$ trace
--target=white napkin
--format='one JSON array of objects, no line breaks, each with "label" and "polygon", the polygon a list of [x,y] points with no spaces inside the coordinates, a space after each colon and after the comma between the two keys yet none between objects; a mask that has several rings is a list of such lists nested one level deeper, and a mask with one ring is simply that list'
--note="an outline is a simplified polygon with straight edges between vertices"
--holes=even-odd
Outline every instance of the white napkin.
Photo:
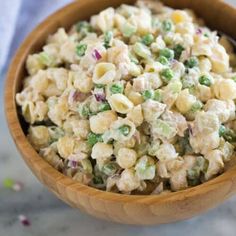
[{"label": "white napkin", "polygon": [[14,0],[6,1],[2,0],[4,1],[0,1],[0,71],[4,64],[11,44],[16,25],[18,13],[19,13],[22,0]]},{"label": "white napkin", "polygon": [[9,60],[14,54],[16,50],[20,44],[30,31],[40,22],[46,17],[50,14],[73,0],[9,0],[0,0],[0,74],[5,70],[9,62]]}]

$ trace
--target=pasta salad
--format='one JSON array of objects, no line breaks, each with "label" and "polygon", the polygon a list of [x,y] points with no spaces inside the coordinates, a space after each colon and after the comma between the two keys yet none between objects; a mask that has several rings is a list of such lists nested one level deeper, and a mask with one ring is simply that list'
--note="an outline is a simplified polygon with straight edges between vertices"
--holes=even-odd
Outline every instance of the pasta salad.
[{"label": "pasta salad", "polygon": [[236,96],[236,59],[230,42],[204,26],[203,21],[197,18],[191,10],[177,10],[164,6],[161,2],[137,1],[135,6],[122,5],[116,9],[110,7],[91,17],[90,21],[80,21],[67,32],[62,27],[54,34],[49,36],[41,52],[29,55],[26,62],[28,75],[23,82],[23,90],[16,95],[16,101],[20,109],[20,113],[29,125],[27,135],[28,139],[41,157],[62,173],[84,184],[103,190],[127,194],[160,194],[172,191],[177,191],[198,185],[211,179],[222,173],[233,158],[236,138],[235,100]]}]

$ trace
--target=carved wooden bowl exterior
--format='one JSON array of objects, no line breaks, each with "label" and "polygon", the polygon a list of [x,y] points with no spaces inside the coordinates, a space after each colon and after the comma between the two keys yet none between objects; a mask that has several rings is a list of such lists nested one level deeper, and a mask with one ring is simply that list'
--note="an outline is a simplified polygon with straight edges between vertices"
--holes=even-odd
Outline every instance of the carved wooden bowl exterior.
[{"label": "carved wooden bowl exterior", "polygon": [[[236,167],[232,168],[220,176],[204,184],[186,190],[168,194],[147,196],[142,195],[138,196],[133,196],[111,193],[102,191],[83,185],[60,173],[41,158],[28,141],[24,133],[17,113],[17,109],[15,101],[15,95],[21,88],[22,81],[26,75],[25,66],[26,58],[28,54],[38,51],[43,45],[48,35],[55,32],[57,28],[62,27],[68,29],[71,25],[79,20],[87,19],[92,15],[97,13],[103,9],[110,6],[116,7],[123,3],[133,4],[134,0],[80,0],[70,4],[49,17],[34,30],[25,40],[18,50],[10,66],[6,82],[5,93],[5,109],[9,128],[17,147],[26,163],[39,180],[50,190],[62,200],[71,206],[82,210],[96,217],[108,220],[127,224],[146,225],[167,223],[190,218],[218,205],[236,192]],[[213,29],[219,30],[229,35],[236,39],[236,31],[234,27],[236,23],[236,10],[223,2],[218,0],[163,0],[168,5],[175,8],[191,8]]]}]

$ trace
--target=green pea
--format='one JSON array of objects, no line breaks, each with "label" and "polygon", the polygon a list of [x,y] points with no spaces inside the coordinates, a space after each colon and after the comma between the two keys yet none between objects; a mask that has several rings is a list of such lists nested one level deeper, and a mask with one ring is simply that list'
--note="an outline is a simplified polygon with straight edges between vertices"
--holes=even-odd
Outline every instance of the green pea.
[{"label": "green pea", "polygon": [[102,135],[100,134],[96,134],[92,132],[90,132],[87,137],[87,141],[90,146],[94,146],[97,142],[103,142]]},{"label": "green pea", "polygon": [[111,31],[107,31],[106,33],[105,31],[104,38],[104,44],[105,48],[107,48],[111,47],[111,41],[113,37],[113,32]]},{"label": "green pea", "polygon": [[201,156],[197,157],[196,163],[196,167],[194,168],[197,168],[201,170],[202,172],[206,173],[207,170],[209,165],[209,161],[208,160]]},{"label": "green pea", "polygon": [[201,109],[203,106],[202,102],[198,101],[194,103],[191,108],[191,112],[195,112],[201,110]]},{"label": "green pea", "polygon": [[126,125],[122,125],[124,126],[119,127],[119,131],[125,136],[128,136],[130,132],[130,126]]},{"label": "green pea", "polygon": [[79,112],[80,116],[84,118],[88,118],[88,117],[90,114],[90,109],[88,105],[84,104],[83,104],[79,106]]},{"label": "green pea", "polygon": [[189,186],[196,186],[196,185],[200,184],[200,170],[198,169],[189,169],[191,170],[187,170],[187,178]]},{"label": "green pea", "polygon": [[190,58],[184,62],[186,68],[192,68],[197,67],[199,63],[197,58],[196,57],[192,57]]},{"label": "green pea", "polygon": [[154,41],[154,36],[153,35],[149,33],[150,34],[146,34],[145,37],[144,35],[141,41],[143,43],[148,46]]},{"label": "green pea", "polygon": [[152,99],[154,96],[154,91],[152,90],[145,90],[142,94],[142,95],[144,99],[145,100]]},{"label": "green pea", "polygon": [[169,62],[167,58],[163,56],[160,56],[158,59],[159,62],[164,65],[167,65]]},{"label": "green pea", "polygon": [[105,103],[101,103],[99,106],[99,110],[100,112],[104,111],[111,110],[111,108],[108,102],[103,102]]},{"label": "green pea", "polygon": [[174,58],[178,60],[180,57],[182,53],[185,49],[182,45],[178,44],[176,45],[175,45],[173,49],[174,51],[174,56],[175,54]]},{"label": "green pea", "polygon": [[211,82],[210,78],[208,76],[204,75],[200,77],[199,78],[199,82],[202,86],[203,85],[210,87],[212,83]]},{"label": "green pea", "polygon": [[159,53],[159,56],[162,57],[162,56],[168,59],[169,60],[173,59],[174,57],[174,51],[168,48],[164,48],[166,49],[161,49]]},{"label": "green pea", "polygon": [[113,84],[112,86],[111,84],[110,90],[112,94],[123,93],[124,88],[122,84]]},{"label": "green pea", "polygon": [[172,30],[173,26],[172,22],[169,20],[164,20],[162,23],[162,30],[166,32],[168,32]]},{"label": "green pea", "polygon": [[222,125],[221,124],[219,131],[219,136],[224,138],[226,141],[231,142],[235,142],[236,140],[236,135],[235,131]]},{"label": "green pea", "polygon": [[167,68],[167,69],[162,70],[160,75],[161,75],[162,80],[166,83],[168,83],[173,79],[174,75],[173,71],[171,69]]},{"label": "green pea", "polygon": [[177,147],[176,145],[177,149],[176,151],[178,151],[180,155],[192,154],[193,152],[192,148],[189,142],[189,133],[187,129],[184,134],[184,137],[180,137],[178,138]]},{"label": "green pea", "polygon": [[231,78],[235,83],[236,81],[236,76],[234,76]]},{"label": "green pea", "polygon": [[92,32],[93,30],[92,26],[86,21],[81,21],[77,23],[76,26],[76,31],[79,33],[83,32],[84,33],[88,32]]},{"label": "green pea", "polygon": [[219,136],[221,137],[225,134],[226,130],[226,127],[222,125],[221,125],[219,129]]},{"label": "green pea", "polygon": [[97,185],[101,185],[105,183],[104,182],[101,176],[94,176],[93,181],[92,179],[93,183],[93,184]]},{"label": "green pea", "polygon": [[76,54],[80,57],[84,56],[87,49],[87,45],[85,44],[79,44],[76,48]]},{"label": "green pea", "polygon": [[181,78],[182,86],[183,84],[183,89],[188,88],[192,88],[193,87],[194,89],[195,85],[194,81],[190,80],[188,76],[185,76]]}]

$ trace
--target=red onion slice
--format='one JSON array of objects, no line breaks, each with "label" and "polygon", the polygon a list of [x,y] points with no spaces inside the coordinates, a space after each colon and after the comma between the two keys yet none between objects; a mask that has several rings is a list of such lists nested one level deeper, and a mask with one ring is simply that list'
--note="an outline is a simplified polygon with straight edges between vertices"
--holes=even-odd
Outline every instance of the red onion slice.
[{"label": "red onion slice", "polygon": [[75,90],[72,90],[69,95],[68,99],[68,103],[71,104],[75,103],[76,102],[82,102],[86,100],[86,99],[89,95],[90,94],[83,93],[79,91]]},{"label": "red onion slice", "polygon": [[92,55],[97,61],[101,59],[102,57],[102,56],[97,49],[95,49]]},{"label": "red onion slice", "polygon": [[22,225],[25,226],[30,226],[31,224],[28,218],[24,215],[19,215],[18,218]]}]

